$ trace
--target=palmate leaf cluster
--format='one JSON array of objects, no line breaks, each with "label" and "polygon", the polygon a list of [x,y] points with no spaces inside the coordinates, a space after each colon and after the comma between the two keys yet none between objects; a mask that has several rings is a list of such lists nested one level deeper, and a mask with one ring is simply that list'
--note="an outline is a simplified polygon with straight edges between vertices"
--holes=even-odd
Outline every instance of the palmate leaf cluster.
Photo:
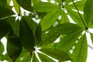
[{"label": "palmate leaf cluster", "polygon": [[[54,62],[57,60],[58,62],[62,62],[70,60],[72,62],[86,62],[87,56],[87,51],[88,47],[86,35],[87,32],[91,34],[91,38],[93,42],[93,34],[87,30],[89,29],[87,28],[93,28],[93,0],[54,0],[54,2],[51,0],[49,0],[46,2],[39,0],[12,0],[13,4],[13,6],[10,6],[10,0],[0,0],[0,39],[3,39],[1,38],[6,37],[7,41],[7,52],[4,56],[4,54],[2,54],[4,50],[4,46],[0,40],[0,61],[6,60],[9,62],[48,62]],[[24,16],[21,9],[22,8],[30,13],[27,15],[26,16],[26,12],[24,12]],[[21,19],[16,19],[16,18],[14,15],[17,13],[18,16],[17,17],[21,17]],[[16,12],[16,13],[12,10],[14,8]],[[75,23],[72,23],[71,20],[72,19]],[[58,41],[57,43],[56,40]],[[56,39],[60,39],[58,40]]]}]

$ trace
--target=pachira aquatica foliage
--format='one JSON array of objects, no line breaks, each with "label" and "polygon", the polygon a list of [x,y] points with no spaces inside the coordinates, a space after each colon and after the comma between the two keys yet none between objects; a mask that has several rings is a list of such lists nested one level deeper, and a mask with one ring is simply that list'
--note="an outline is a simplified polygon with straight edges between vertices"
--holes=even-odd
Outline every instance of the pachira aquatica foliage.
[{"label": "pachira aquatica foliage", "polygon": [[5,49],[3,44],[0,39],[0,61],[4,61],[5,60],[9,62],[57,62],[64,62],[68,61],[75,62],[86,62],[87,57],[88,45],[87,40],[86,33],[89,33],[91,37],[92,43],[93,41],[93,34],[87,29],[92,28],[93,28],[93,0],[0,0],[0,38],[1,40],[4,36],[7,40],[7,43],[6,47],[7,53],[5,54],[3,54],[4,50]]}]

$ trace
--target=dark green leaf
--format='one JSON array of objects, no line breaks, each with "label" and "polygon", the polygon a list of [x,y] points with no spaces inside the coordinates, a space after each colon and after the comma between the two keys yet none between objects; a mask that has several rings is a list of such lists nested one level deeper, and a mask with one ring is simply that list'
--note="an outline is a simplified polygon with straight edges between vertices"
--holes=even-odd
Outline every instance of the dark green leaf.
[{"label": "dark green leaf", "polygon": [[25,9],[29,11],[32,11],[33,8],[31,6],[31,0],[16,0],[19,5]]},{"label": "dark green leaf", "polygon": [[58,10],[60,7],[55,4],[47,2],[40,2],[34,5],[34,7],[35,11],[40,12],[47,12],[51,11]]},{"label": "dark green leaf", "polygon": [[50,56],[56,59],[61,61],[65,61],[70,60],[70,58],[66,53],[59,49],[54,48],[56,49],[49,47],[51,48],[47,47],[46,48],[42,48],[39,50]]},{"label": "dark green leaf", "polygon": [[21,54],[20,55],[15,62],[31,62],[31,56],[29,52],[23,48]]},{"label": "dark green leaf", "polygon": [[40,24],[41,22],[42,31],[46,30],[47,29],[52,26],[57,19],[60,14],[60,10],[55,10],[51,12],[50,12],[45,16],[42,18]]},{"label": "dark green leaf", "polygon": [[11,12],[13,11],[7,8],[1,7],[0,5],[0,12],[1,16],[0,14],[0,19],[5,17],[10,16],[14,14],[15,13]]},{"label": "dark green leaf", "polygon": [[20,25],[20,31],[19,35],[21,40],[21,44],[25,47],[24,48],[31,52],[33,50],[35,42],[32,30],[30,28],[27,23],[26,23],[24,19],[22,19]]},{"label": "dark green leaf", "polygon": [[54,60],[45,55],[41,53],[38,53],[39,57],[42,62],[54,62]]},{"label": "dark green leaf", "polygon": [[7,1],[5,0],[0,0],[0,6],[4,6],[3,7],[7,5]]},{"label": "dark green leaf", "polygon": [[11,27],[10,26],[7,21],[7,19],[2,19],[4,20],[0,20],[0,39],[6,35],[7,35],[7,34],[9,31]]},{"label": "dark green leaf", "polygon": [[72,62],[86,62],[87,56],[87,51],[88,47],[87,42],[86,35],[83,35],[79,40],[77,44],[75,45],[75,49],[73,51],[72,56],[71,54],[72,58]]},{"label": "dark green leaf", "polygon": [[[10,33],[7,39],[7,52],[9,56],[10,56],[13,61],[15,61],[17,59],[21,52],[22,48],[20,41],[20,40],[17,36],[13,35]],[[11,35],[12,35],[12,36],[11,37]]]},{"label": "dark green leaf", "polygon": [[41,25],[39,24],[36,29],[35,34],[35,43],[36,45],[39,44],[40,40],[41,42],[42,32]]},{"label": "dark green leaf", "polygon": [[93,0],[87,0],[85,4],[84,11],[84,18],[87,25],[89,28],[93,23]]}]

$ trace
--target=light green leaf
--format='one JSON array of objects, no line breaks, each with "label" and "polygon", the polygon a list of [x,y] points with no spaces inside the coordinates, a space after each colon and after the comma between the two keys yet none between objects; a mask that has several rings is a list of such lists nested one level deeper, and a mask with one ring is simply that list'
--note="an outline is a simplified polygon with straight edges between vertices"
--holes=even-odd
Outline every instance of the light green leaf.
[{"label": "light green leaf", "polygon": [[41,1],[39,0],[32,0],[33,6]]},{"label": "light green leaf", "polygon": [[93,34],[91,33],[90,34],[92,43],[93,45]]},{"label": "light green leaf", "polygon": [[1,15],[0,15],[0,19],[5,17],[10,16],[14,14],[13,11],[7,8],[3,7],[0,6],[0,14],[3,14]]},{"label": "light green leaf", "polygon": [[4,50],[4,46],[0,40],[0,54],[2,54]]},{"label": "light green leaf", "polygon": [[31,0],[16,0],[19,5],[23,8],[29,11],[32,11],[33,9],[31,6]]},{"label": "light green leaf", "polygon": [[20,5],[15,1],[17,0],[13,0],[14,6],[17,13],[19,14],[21,10],[20,9]]},{"label": "light green leaf", "polygon": [[29,52],[30,51],[28,51],[23,48],[21,54],[20,55],[15,62],[31,62],[31,56]]},{"label": "light green leaf", "polygon": [[36,56],[35,52],[33,52],[32,58],[32,62],[39,62]]},{"label": "light green leaf", "polygon": [[46,54],[56,59],[61,61],[65,61],[70,60],[69,54],[68,56],[65,52],[62,51],[62,50],[51,47],[50,48],[48,47],[44,48],[42,48],[39,50]]},{"label": "light green leaf", "polygon": [[21,41],[21,43],[25,49],[26,49],[30,52],[32,52],[32,51],[34,47],[35,42],[34,37],[32,30],[33,29],[30,29],[29,25],[26,23],[24,19],[22,19],[20,23],[20,30],[19,34]]},{"label": "light green leaf", "polygon": [[86,35],[83,35],[79,40],[77,44],[75,45],[75,49],[73,51],[72,56],[71,54],[72,58],[72,62],[86,62],[87,56],[87,51],[88,47],[87,42]]},{"label": "light green leaf", "polygon": [[[75,21],[78,25],[82,27],[85,28],[84,23],[82,22],[82,19],[80,18],[80,15],[78,14],[78,12],[76,12],[70,9],[67,9],[68,13],[73,20],[73,21]],[[81,15],[81,16],[83,16]],[[83,18],[83,17],[82,18]]]},{"label": "light green leaf", "polygon": [[40,12],[48,12],[60,9],[61,8],[57,5],[52,3],[46,2],[40,2],[34,5],[34,7],[35,11]]},{"label": "light green leaf", "polygon": [[90,27],[93,23],[93,0],[87,0],[85,4],[84,11],[84,18],[87,26]]},{"label": "light green leaf", "polygon": [[57,19],[60,14],[60,10],[54,10],[54,11],[47,13],[47,15],[42,18],[40,24],[41,22],[42,31],[46,30],[47,29],[52,26]]},{"label": "light green leaf", "polygon": [[70,34],[63,37],[62,38],[60,42],[58,43],[57,48],[61,49],[66,52],[69,53],[69,51],[75,43],[78,38],[81,34],[82,31],[78,30]]},{"label": "light green leaf", "polygon": [[41,53],[38,53],[39,57],[42,62],[54,62],[54,60],[45,55]]}]

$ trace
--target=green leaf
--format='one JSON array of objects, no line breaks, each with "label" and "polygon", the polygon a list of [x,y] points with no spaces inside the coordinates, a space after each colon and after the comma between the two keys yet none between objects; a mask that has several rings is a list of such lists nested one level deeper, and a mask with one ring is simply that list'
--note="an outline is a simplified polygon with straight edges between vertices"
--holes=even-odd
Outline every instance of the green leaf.
[{"label": "green leaf", "polygon": [[20,9],[20,5],[15,1],[17,0],[13,0],[14,6],[17,13],[19,14],[21,10]]},{"label": "green leaf", "polygon": [[90,27],[93,23],[93,0],[87,0],[85,4],[84,11],[84,18],[87,26]]},{"label": "green leaf", "polygon": [[21,54],[20,55],[15,62],[31,62],[31,55],[30,54],[28,50],[27,52],[27,50],[23,48]]},{"label": "green leaf", "polygon": [[39,62],[36,56],[35,52],[33,52],[32,58],[32,62]]},{"label": "green leaf", "polygon": [[7,52],[9,56],[10,56],[13,61],[15,61],[17,59],[21,52],[22,48],[20,41],[20,39],[16,36],[11,34],[13,33],[10,32],[8,37],[7,40]]},{"label": "green leaf", "polygon": [[47,29],[52,26],[57,19],[60,14],[60,10],[54,10],[54,11],[47,13],[47,15],[42,18],[40,24],[41,22],[42,31],[46,30]]},{"label": "green leaf", "polygon": [[40,2],[34,5],[34,7],[35,11],[40,12],[48,12],[60,9],[61,8],[57,5],[52,3],[46,2]]},{"label": "green leaf", "polygon": [[41,25],[39,24],[36,29],[35,34],[35,45],[39,44],[40,40],[41,42],[42,32]]},{"label": "green leaf", "polygon": [[33,33],[29,26],[28,25],[23,18],[20,23],[20,30],[19,35],[21,40],[21,44],[22,44],[24,48],[31,52],[33,50],[35,42]]},{"label": "green leaf", "polygon": [[62,24],[63,23],[68,23],[69,21],[69,20],[66,13],[62,10],[61,13],[61,19],[60,23]]},{"label": "green leaf", "polygon": [[0,40],[0,54],[2,54],[4,50],[4,46]]},{"label": "green leaf", "polygon": [[42,62],[54,62],[54,60],[45,55],[41,53],[38,53],[39,57]]},{"label": "green leaf", "polygon": [[39,0],[32,0],[33,6],[41,1]]},{"label": "green leaf", "polygon": [[73,20],[74,21],[80,26],[84,28],[85,28],[84,24],[81,19],[79,14],[77,13],[79,12],[76,12],[70,9],[67,9],[68,13]]},{"label": "green leaf", "polygon": [[92,43],[93,45],[93,34],[91,33],[90,34]]},{"label": "green leaf", "polygon": [[9,31],[11,27],[8,23],[7,20],[8,19],[2,19],[4,20],[0,20],[0,39],[6,35],[7,35],[7,34]]},{"label": "green leaf", "polygon": [[7,0],[7,4],[10,4],[10,1],[12,0]]},{"label": "green leaf", "polygon": [[23,18],[30,28],[31,29],[32,29],[34,36],[35,34],[35,32],[38,24],[34,21],[32,20],[32,16],[24,16]]},{"label": "green leaf", "polygon": [[[43,34],[40,42],[38,46],[45,46],[50,44],[54,42],[60,35],[60,34],[64,34],[65,35],[73,33],[77,31],[82,31],[82,28],[79,26],[75,24],[68,23],[64,23],[64,24],[57,25],[56,27],[53,27],[49,29],[49,30],[44,32],[44,34]],[[47,34],[45,33],[48,32]]]},{"label": "green leaf", "polygon": [[81,34],[82,31],[78,30],[70,34],[63,37],[60,41],[57,46],[57,48],[61,49],[66,52],[68,53],[69,51],[75,43],[78,38]]},{"label": "green leaf", "polygon": [[73,51],[72,56],[71,54],[72,58],[72,62],[86,62],[87,56],[87,51],[88,47],[87,42],[86,35],[83,35],[79,40],[77,44],[75,45],[75,49]]},{"label": "green leaf", "polygon": [[[5,0],[0,0],[0,6],[4,6],[3,7],[7,5],[7,1]],[[0,9],[0,11],[1,11],[1,10]]]},{"label": "green leaf", "polygon": [[1,19],[2,18],[13,15],[14,14],[13,11],[7,8],[3,7],[0,6],[0,14],[3,14],[1,15],[0,16],[0,21]]},{"label": "green leaf", "polygon": [[31,0],[16,0],[19,5],[23,8],[29,11],[32,11],[33,9],[31,6]]},{"label": "green leaf", "polygon": [[46,54],[56,59],[61,61],[65,61],[70,60],[70,57],[64,52],[62,50],[51,47],[50,48],[48,47],[44,48],[42,48],[39,50]]}]

